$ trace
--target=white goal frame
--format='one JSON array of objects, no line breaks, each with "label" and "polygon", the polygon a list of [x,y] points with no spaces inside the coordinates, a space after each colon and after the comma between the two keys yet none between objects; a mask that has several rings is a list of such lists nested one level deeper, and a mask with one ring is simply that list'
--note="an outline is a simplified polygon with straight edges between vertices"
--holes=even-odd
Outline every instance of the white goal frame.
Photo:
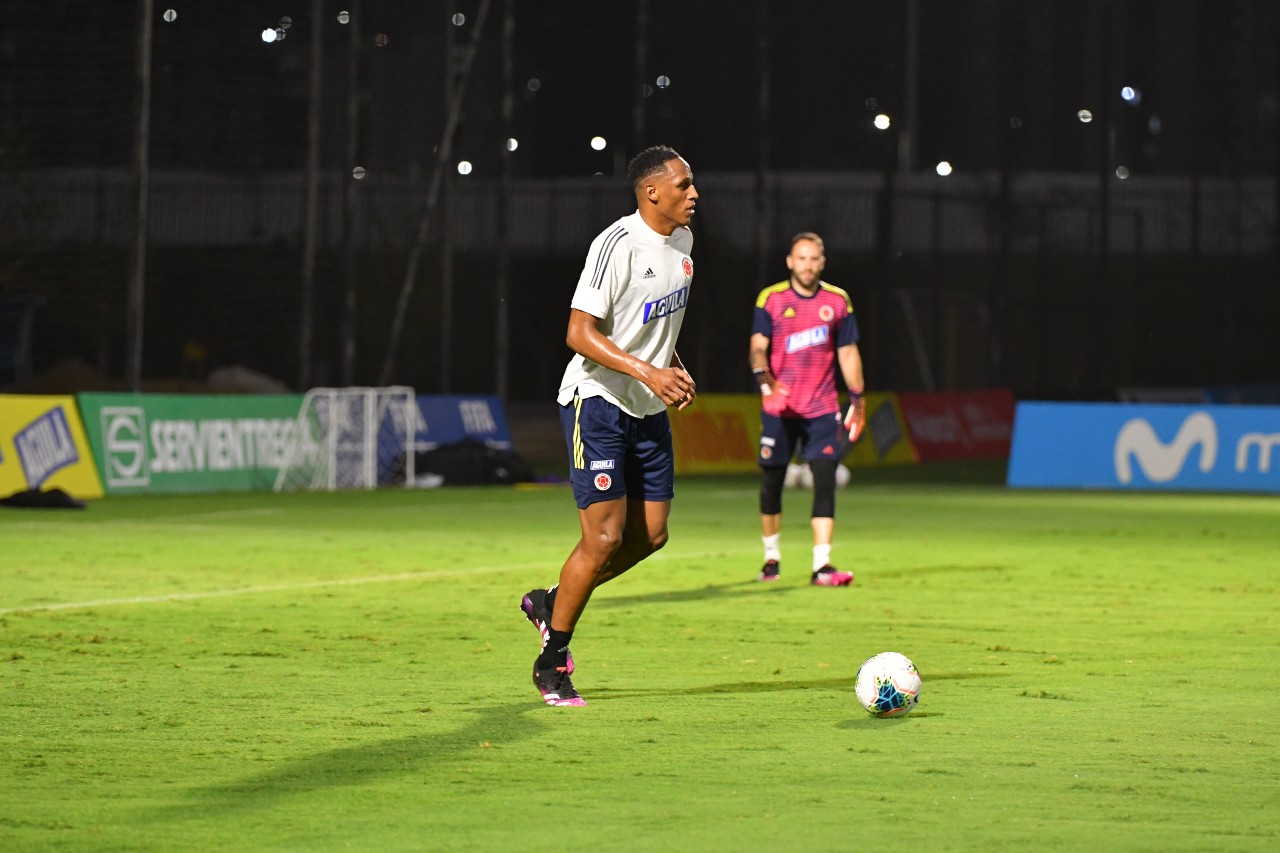
[{"label": "white goal frame", "polygon": [[417,433],[425,427],[414,389],[408,386],[354,387],[337,388],[317,387],[306,392],[287,443],[274,485],[275,492],[298,490],[333,491],[344,489],[375,489],[382,485],[412,486],[415,481],[414,465]]}]

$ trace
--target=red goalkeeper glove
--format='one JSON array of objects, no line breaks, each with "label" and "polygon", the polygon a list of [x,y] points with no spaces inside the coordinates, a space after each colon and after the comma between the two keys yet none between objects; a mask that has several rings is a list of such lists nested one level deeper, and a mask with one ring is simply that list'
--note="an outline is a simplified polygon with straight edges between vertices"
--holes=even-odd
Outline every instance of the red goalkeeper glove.
[{"label": "red goalkeeper glove", "polygon": [[857,441],[865,426],[866,417],[864,400],[861,394],[855,394],[851,392],[851,400],[843,421],[844,427],[848,432],[849,440],[851,444]]},{"label": "red goalkeeper glove", "polygon": [[788,407],[786,398],[789,394],[789,387],[775,378],[768,368],[758,368],[753,371],[754,376],[759,385],[759,389],[762,396],[762,406],[764,411],[771,415],[778,416]]}]

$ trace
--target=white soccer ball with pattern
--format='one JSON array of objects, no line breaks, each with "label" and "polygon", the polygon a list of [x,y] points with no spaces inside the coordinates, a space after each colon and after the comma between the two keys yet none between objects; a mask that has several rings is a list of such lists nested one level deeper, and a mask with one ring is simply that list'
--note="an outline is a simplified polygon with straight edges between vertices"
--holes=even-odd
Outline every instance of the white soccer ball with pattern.
[{"label": "white soccer ball with pattern", "polygon": [[855,681],[855,693],[860,704],[870,713],[879,717],[904,716],[917,705],[922,685],[920,674],[911,660],[898,652],[883,652],[868,659],[859,668]]}]

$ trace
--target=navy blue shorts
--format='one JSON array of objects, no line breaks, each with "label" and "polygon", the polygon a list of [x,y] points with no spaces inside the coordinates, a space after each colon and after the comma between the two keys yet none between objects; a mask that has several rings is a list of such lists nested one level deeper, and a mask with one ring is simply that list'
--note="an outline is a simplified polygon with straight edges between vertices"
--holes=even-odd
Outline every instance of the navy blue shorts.
[{"label": "navy blue shorts", "polygon": [[841,414],[837,411],[830,414],[809,418],[788,417],[784,418],[762,412],[762,425],[758,461],[760,467],[781,467],[787,465],[799,448],[803,448],[805,460],[812,461],[826,459],[838,462],[847,449],[847,437],[843,430]]},{"label": "navy blue shorts", "polygon": [[670,422],[666,411],[642,418],[633,417],[602,397],[575,398],[573,402],[561,407],[561,421],[570,457],[570,476],[577,505],[581,510],[596,502],[627,497],[659,502],[672,500],[674,496],[674,457]]}]

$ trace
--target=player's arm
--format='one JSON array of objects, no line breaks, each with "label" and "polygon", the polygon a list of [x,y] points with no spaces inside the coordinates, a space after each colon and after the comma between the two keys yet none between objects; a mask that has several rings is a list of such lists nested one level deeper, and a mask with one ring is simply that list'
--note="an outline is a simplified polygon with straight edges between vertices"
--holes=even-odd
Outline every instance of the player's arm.
[{"label": "player's arm", "polygon": [[789,388],[774,376],[769,366],[769,353],[771,338],[760,332],[752,332],[749,348],[749,360],[754,378],[761,394],[763,409],[772,414],[777,414],[786,407],[785,397],[789,394]]},{"label": "player's arm", "polygon": [[841,346],[837,349],[837,358],[843,378],[850,392],[850,404],[844,419],[845,428],[849,431],[849,441],[856,441],[865,425],[865,404],[863,398],[865,391],[865,380],[859,347],[854,343]]},{"label": "player's arm", "polygon": [[682,367],[674,366],[659,368],[624,351],[598,329],[599,317],[572,307],[565,342],[574,352],[603,367],[633,377],[644,384],[667,405],[686,404],[693,387],[692,379]]},{"label": "player's arm", "polygon": [[858,344],[850,344],[837,348],[837,357],[842,375],[849,390],[859,395],[865,393],[865,383],[862,360]]}]

